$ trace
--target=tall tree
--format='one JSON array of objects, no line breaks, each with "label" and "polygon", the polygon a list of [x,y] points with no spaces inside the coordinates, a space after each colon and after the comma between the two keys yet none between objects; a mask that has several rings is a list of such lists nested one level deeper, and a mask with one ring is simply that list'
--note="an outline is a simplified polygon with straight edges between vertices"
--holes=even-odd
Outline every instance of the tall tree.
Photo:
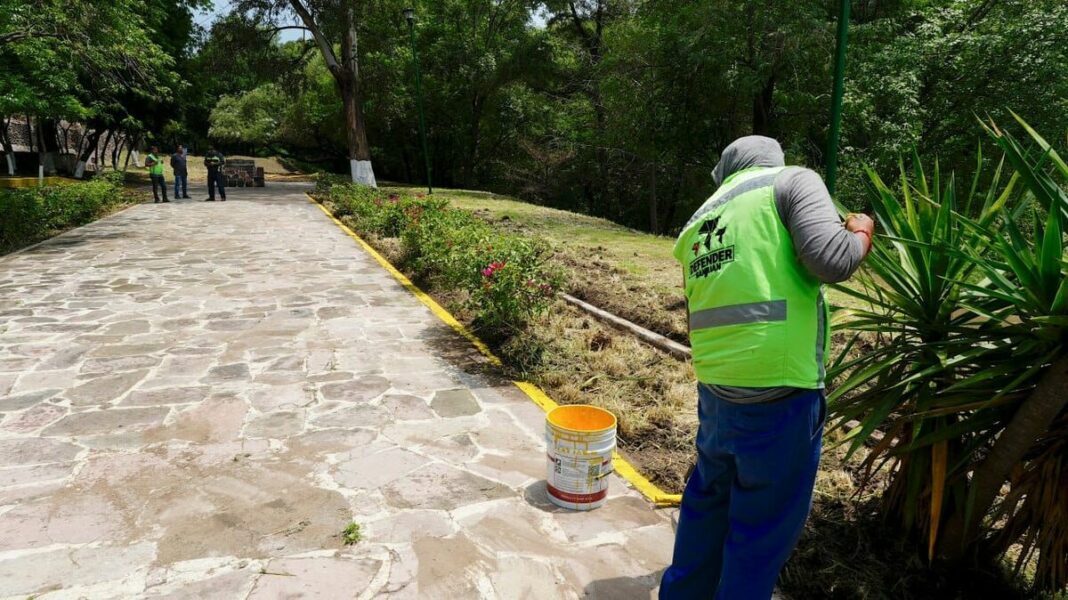
[{"label": "tall tree", "polygon": [[[363,91],[361,85],[357,41],[357,0],[332,1],[328,0],[240,0],[235,7],[236,12],[253,14],[272,31],[287,29],[304,29],[312,35],[327,67],[334,79],[344,107],[350,174],[353,181],[371,186],[377,185],[372,164],[363,109]],[[300,25],[289,24],[295,16]]]},{"label": "tall tree", "polygon": [[[25,114],[35,117],[42,166],[51,172],[57,165],[57,124],[61,120],[86,122],[90,135],[82,141],[73,171],[80,176],[93,145],[107,129],[124,124],[131,125],[159,112],[156,107],[174,96],[180,85],[173,70],[176,58],[155,40],[169,40],[172,53],[182,44],[177,37],[163,35],[163,29],[184,31],[187,39],[190,30],[178,27],[175,20],[182,16],[191,24],[191,9],[204,4],[205,0],[119,0],[85,3],[74,10],[63,0],[9,0],[0,14],[0,65],[5,67],[5,77],[0,80],[0,115]],[[11,157],[11,147],[8,139],[3,149]],[[13,170],[13,162],[9,158],[9,169]]]}]

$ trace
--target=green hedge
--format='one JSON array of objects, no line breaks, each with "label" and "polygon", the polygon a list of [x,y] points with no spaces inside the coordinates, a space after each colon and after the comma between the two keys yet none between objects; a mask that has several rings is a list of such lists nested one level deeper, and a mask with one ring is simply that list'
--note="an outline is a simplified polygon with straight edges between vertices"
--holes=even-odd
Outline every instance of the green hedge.
[{"label": "green hedge", "polygon": [[450,207],[447,201],[428,197],[390,194],[372,188],[326,179],[317,186],[317,197],[328,202],[336,216],[342,217],[361,235],[389,238],[400,238],[403,250],[402,266],[435,289],[465,292],[464,306],[472,311],[474,327],[483,335],[497,340],[506,338],[520,330],[531,318],[547,309],[562,282],[561,272],[549,264],[550,250],[543,242],[499,232],[469,212]]},{"label": "green hedge", "polygon": [[60,231],[92,221],[106,212],[110,207],[123,201],[120,188],[110,177],[96,180],[49,187],[0,190],[0,253],[10,251],[46,238]]}]

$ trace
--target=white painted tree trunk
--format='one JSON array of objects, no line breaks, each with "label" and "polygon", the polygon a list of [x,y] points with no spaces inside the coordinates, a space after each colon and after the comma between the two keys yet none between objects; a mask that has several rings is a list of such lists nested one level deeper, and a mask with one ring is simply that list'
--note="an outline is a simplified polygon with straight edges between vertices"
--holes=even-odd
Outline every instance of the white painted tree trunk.
[{"label": "white painted tree trunk", "polygon": [[9,152],[6,155],[8,169],[8,173],[11,177],[15,175],[16,164],[14,154]]},{"label": "white painted tree trunk", "polygon": [[40,154],[43,167],[45,173],[52,175],[57,174],[56,161],[56,157],[54,152],[44,152]]},{"label": "white painted tree trunk", "polygon": [[79,179],[83,178],[86,166],[86,161],[80,159],[76,164],[74,171],[74,178]]},{"label": "white painted tree trunk", "polygon": [[359,160],[351,159],[350,162],[351,177],[353,182],[377,188],[377,184],[373,170],[371,161],[367,160]]},{"label": "white painted tree trunk", "polygon": [[132,150],[130,154],[132,155],[135,166],[139,168],[143,167],[138,151]]}]

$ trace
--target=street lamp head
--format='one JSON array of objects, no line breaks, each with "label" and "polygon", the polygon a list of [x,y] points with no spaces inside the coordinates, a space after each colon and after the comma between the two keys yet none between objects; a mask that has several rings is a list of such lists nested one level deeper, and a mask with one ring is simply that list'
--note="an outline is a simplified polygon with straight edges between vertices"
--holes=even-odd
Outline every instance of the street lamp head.
[{"label": "street lamp head", "polygon": [[409,23],[413,23],[415,20],[415,8],[404,8],[403,13],[405,18]]}]

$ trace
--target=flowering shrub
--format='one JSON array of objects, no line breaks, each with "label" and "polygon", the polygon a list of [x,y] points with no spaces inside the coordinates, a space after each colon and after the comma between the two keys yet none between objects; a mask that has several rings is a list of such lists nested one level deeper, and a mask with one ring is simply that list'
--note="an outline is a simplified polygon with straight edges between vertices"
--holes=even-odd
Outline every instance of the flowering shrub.
[{"label": "flowering shrub", "polygon": [[549,250],[544,243],[515,235],[500,233],[467,211],[451,208],[446,201],[419,195],[413,197],[397,194],[386,194],[368,187],[333,184],[319,197],[333,205],[335,214],[347,217],[355,230],[364,235],[400,238],[404,252],[403,267],[434,288],[464,291],[465,305],[474,315],[473,325],[484,335],[499,339],[507,337],[519,329],[532,317],[548,307],[562,281],[560,273],[548,264]]}]

